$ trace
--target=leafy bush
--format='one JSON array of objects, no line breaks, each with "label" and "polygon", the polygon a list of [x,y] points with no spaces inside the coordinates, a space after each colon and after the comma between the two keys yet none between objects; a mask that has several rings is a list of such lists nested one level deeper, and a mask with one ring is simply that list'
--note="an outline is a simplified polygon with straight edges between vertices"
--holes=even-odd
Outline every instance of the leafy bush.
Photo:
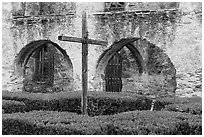
[{"label": "leafy bush", "polygon": [[127,97],[120,98],[114,97],[104,97],[100,96],[102,97],[89,97],[88,100],[88,112],[89,116],[106,115],[110,115],[119,113],[128,111],[139,110],[149,110],[151,106],[151,100],[147,98],[143,97],[139,97],[135,98]]},{"label": "leafy bush", "polygon": [[[114,114],[128,111],[139,110],[150,110],[152,101],[150,98],[135,94],[131,93],[122,93],[100,92],[88,92],[88,112],[89,116],[106,115]],[[51,93],[47,94],[39,93],[25,93],[27,92],[15,93],[3,91],[3,99],[19,101],[25,103],[27,111],[36,110],[64,111],[74,112],[80,114],[81,112],[81,91],[71,92]],[[202,98],[196,97],[191,98],[169,97],[163,98],[157,98],[155,103],[154,110],[158,110],[177,111],[200,115],[202,112]]]},{"label": "leafy bush", "polygon": [[47,94],[39,93],[18,92],[19,93],[13,92],[3,92],[2,97],[3,99],[7,99],[12,100],[24,102],[27,107],[28,112],[29,111],[34,110],[44,110],[63,111],[68,111],[73,112],[80,113],[80,96],[79,92],[73,93],[75,92],[61,93],[51,93]]},{"label": "leafy bush", "polygon": [[24,113],[2,114],[2,123],[3,127],[2,130],[4,135],[7,134],[23,135],[24,134],[40,135],[46,134],[50,135],[52,134],[57,135],[70,134],[75,135],[73,134],[107,135],[138,134],[144,135],[153,134],[163,135],[188,134],[186,135],[195,134],[202,135],[202,117],[199,115],[192,115],[184,113],[177,112],[161,111],[136,111],[120,113],[120,114],[91,117],[84,115],[78,115],[74,113],[67,112],[45,111],[34,111],[32,112]]},{"label": "leafy bush", "polygon": [[166,105],[171,104],[180,104],[195,103],[201,103],[202,105],[202,98],[198,97],[194,97],[188,98],[189,97],[184,98],[178,97],[167,97],[163,98],[160,98],[160,100],[158,100]]},{"label": "leafy bush", "polygon": [[165,110],[170,111],[175,111],[189,113],[198,115],[202,115],[202,104],[200,103],[190,103],[186,104],[171,104],[166,106],[165,109]]},{"label": "leafy bush", "polygon": [[3,113],[9,113],[22,112],[26,111],[26,105],[22,102],[10,100],[2,100],[2,105]]},{"label": "leafy bush", "polygon": [[161,98],[157,100],[156,99],[155,106],[155,110],[161,110],[161,109],[169,111],[175,111],[188,113],[201,115],[202,113],[202,98],[198,97],[187,98],[173,97],[164,97],[166,98]]},{"label": "leafy bush", "polygon": [[[141,110],[146,110],[150,109],[151,105],[151,99],[147,98],[143,96],[139,96],[135,94],[125,93],[117,93],[97,92],[88,92],[88,113],[90,116],[101,115],[107,115],[114,114],[126,111]],[[23,92],[19,93],[3,92],[3,99],[7,99],[12,100],[21,101],[25,103],[29,111],[34,110],[39,110],[60,111],[65,111],[74,112],[80,114],[81,112],[80,107],[81,109],[81,92],[77,91],[79,92],[68,92],[43,94],[41,93],[29,93]]]}]

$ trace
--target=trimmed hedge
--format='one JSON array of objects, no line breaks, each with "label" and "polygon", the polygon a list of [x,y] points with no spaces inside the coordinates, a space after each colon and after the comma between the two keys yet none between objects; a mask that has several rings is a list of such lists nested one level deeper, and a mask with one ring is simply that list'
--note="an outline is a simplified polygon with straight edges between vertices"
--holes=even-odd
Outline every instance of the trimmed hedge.
[{"label": "trimmed hedge", "polygon": [[164,105],[173,104],[180,104],[195,103],[202,103],[202,98],[198,97],[190,97],[192,98],[184,97],[186,98],[175,96],[177,97],[170,97],[160,98],[159,101],[160,102],[164,104]]},{"label": "trimmed hedge", "polygon": [[2,105],[3,113],[11,113],[18,112],[22,112],[26,111],[27,107],[26,109],[26,105],[22,102],[11,100],[2,100]]},{"label": "trimmed hedge", "polygon": [[190,103],[186,104],[171,104],[166,106],[165,109],[165,110],[170,111],[182,112],[189,113],[196,115],[202,115],[202,104],[200,103]]},{"label": "trimmed hedge", "polygon": [[186,113],[163,111],[136,111],[120,113],[120,114],[101,116],[92,117],[80,115],[73,113],[67,112],[45,111],[34,111],[32,112],[24,113],[2,114],[3,135],[11,134],[16,135],[23,135],[27,134],[32,135],[48,135],[55,134],[53,135],[73,134],[71,135],[79,134],[86,135],[84,134],[95,135],[124,135],[129,134],[138,135],[136,134],[145,135],[153,134],[162,135],[169,135],[184,134],[188,135],[193,134],[202,134],[202,116],[198,115],[191,115]]},{"label": "trimmed hedge", "polygon": [[182,112],[189,113],[197,115],[201,115],[202,113],[202,98],[198,97],[187,98],[173,97],[167,97],[165,98],[161,98],[155,102],[155,110],[163,110],[161,109],[165,110],[170,111]]},{"label": "trimmed hedge", "polygon": [[[23,102],[26,106],[26,109],[22,109],[22,111],[42,110],[57,111],[65,111],[74,112],[80,114],[81,112],[81,91],[71,92],[50,93],[46,94],[40,93],[15,92],[10,92],[4,91],[2,95],[3,99],[12,100]],[[151,98],[131,93],[127,93],[95,92],[88,92],[88,112],[89,116],[106,115],[114,114],[122,112],[137,110],[149,110],[152,102]],[[176,111],[194,114],[202,115],[202,98],[196,97],[190,98],[170,97],[161,98],[156,100],[154,110],[159,110]],[[12,109],[12,112],[8,108],[4,113],[18,112],[18,109]]]},{"label": "trimmed hedge", "polygon": [[[88,112],[89,116],[104,115],[110,115],[118,113],[127,111],[140,110],[149,110],[151,106],[151,99],[143,96],[140,96],[135,94],[127,93],[120,93],[100,92],[88,92]],[[3,96],[2,94],[3,99],[7,99],[11,100],[20,101],[24,102],[27,107],[27,111],[38,110],[60,111],[65,111],[74,112],[80,114],[81,112],[81,94],[80,90],[75,92],[71,92],[51,93],[47,94],[39,93],[34,93],[18,92],[20,93],[3,92]]]}]

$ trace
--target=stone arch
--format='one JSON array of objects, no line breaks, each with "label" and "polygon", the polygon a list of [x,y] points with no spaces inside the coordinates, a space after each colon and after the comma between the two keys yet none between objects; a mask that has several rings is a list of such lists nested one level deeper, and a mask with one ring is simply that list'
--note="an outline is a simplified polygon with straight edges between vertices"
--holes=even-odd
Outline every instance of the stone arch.
[{"label": "stone arch", "polygon": [[36,40],[38,41],[34,41],[28,44],[24,47],[21,50],[17,56],[14,63],[15,65],[15,69],[16,75],[20,76],[24,75],[25,67],[28,61],[31,56],[36,50],[37,49],[43,45],[49,43],[53,45],[55,47],[62,53],[65,58],[67,62],[70,66],[71,70],[70,71],[72,74],[70,75],[73,75],[73,69],[73,65],[70,59],[65,50],[61,48],[58,44],[53,42],[49,40]]},{"label": "stone arch", "polygon": [[[162,50],[154,44],[150,42],[145,39],[137,38],[138,37],[134,38],[130,38],[122,39],[119,41],[113,43],[110,47],[102,53],[98,60],[96,68],[96,75],[94,79],[94,86],[95,90],[102,90],[102,92],[105,88],[105,72],[106,66],[107,66],[110,59],[119,51],[124,47],[127,47],[131,52],[138,66],[139,70],[139,75],[134,75],[136,76],[140,76],[136,80],[133,75],[132,79],[131,79],[134,84],[134,88],[140,88],[139,90],[143,90],[146,95],[146,88],[147,86],[152,87],[151,83],[153,82],[155,87],[151,89],[155,90],[158,86],[159,84],[159,89],[162,85],[162,90],[166,92],[163,93],[174,93],[176,88],[176,70],[173,64],[167,54]],[[135,83],[139,83],[136,86]]]},{"label": "stone arch", "polygon": [[109,60],[119,51],[125,46],[130,50],[133,55],[135,59],[139,69],[139,73],[142,74],[145,68],[144,67],[144,62],[142,56],[138,50],[132,43],[135,41],[139,40],[139,38],[128,38],[126,39],[121,39],[120,41],[113,43],[114,44],[109,47],[111,48],[109,48],[103,52],[101,56],[99,58],[97,62],[96,71],[96,73],[97,77],[101,77],[101,75],[104,75],[104,72]]},{"label": "stone arch", "polygon": [[[71,61],[65,50],[61,48],[58,44],[53,42],[49,40],[38,40],[30,43],[23,47],[19,53],[16,57],[15,62],[14,60],[15,70],[14,75],[19,78],[23,78],[21,82],[23,91],[34,92],[58,92],[67,90],[67,88],[72,88],[73,84],[73,66]],[[53,64],[53,70],[52,67],[48,71],[50,72],[45,72],[42,78],[41,80],[41,75],[38,74],[44,72],[36,72],[34,68],[38,67],[38,64],[36,67],[34,63],[38,62],[40,61],[34,59],[38,56],[39,51],[45,47],[45,45],[49,45],[52,51],[50,53],[54,56],[49,59],[54,62],[50,62],[49,66]],[[42,69],[44,70],[48,69],[46,67]],[[45,76],[49,75],[49,77]]]}]

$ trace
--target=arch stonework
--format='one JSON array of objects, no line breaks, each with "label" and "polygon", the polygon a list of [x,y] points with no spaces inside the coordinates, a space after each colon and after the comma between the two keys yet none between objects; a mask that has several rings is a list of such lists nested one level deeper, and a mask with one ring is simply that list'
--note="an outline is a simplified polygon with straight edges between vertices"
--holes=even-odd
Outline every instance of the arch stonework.
[{"label": "arch stonework", "polygon": [[45,44],[49,43],[53,45],[55,47],[63,54],[69,65],[71,65],[72,70],[70,71],[73,72],[73,66],[71,61],[65,50],[63,49],[57,44],[49,40],[36,40],[38,41],[34,41],[28,44],[24,47],[21,50],[17,56],[14,62],[15,66],[15,70],[16,74],[15,72],[16,75],[20,75],[22,76],[24,72],[25,65],[26,65],[29,59],[33,52],[41,46]]},{"label": "arch stonework", "polygon": [[[119,52],[122,48],[126,46],[129,49],[133,56],[138,66],[139,72],[139,76],[142,76],[143,74],[147,75],[161,75],[166,78],[164,78],[167,86],[169,91],[171,92],[175,92],[176,86],[176,78],[175,80],[176,71],[173,64],[165,53],[161,50],[158,51],[159,47],[158,47],[144,39],[143,39],[135,37],[131,38],[122,39],[119,41],[115,42],[107,49],[102,53],[98,60],[96,68],[96,74],[94,79],[95,89],[96,90],[104,91],[105,89],[105,80],[104,82],[105,74],[105,70],[108,63],[111,58],[113,57],[115,53]],[[158,68],[157,69],[160,73],[160,70],[162,74],[156,72],[152,74],[152,66],[157,67],[157,64],[161,64],[162,67]],[[153,57],[151,52],[158,52],[159,56],[160,54],[161,56],[155,58]],[[159,57],[164,59],[160,61]],[[167,64],[169,65],[164,65],[162,66],[162,64]],[[154,64],[156,61],[156,65]],[[166,73],[167,71],[168,69],[168,73]]]},{"label": "arch stonework", "polygon": [[[60,91],[62,91],[66,86],[72,86],[73,78],[73,65],[70,59],[65,50],[61,48],[58,44],[53,42],[49,40],[38,40],[30,43],[21,49],[21,50],[17,56],[14,63],[15,63],[15,70],[14,75],[17,77],[23,77],[23,81],[21,82],[23,85],[23,90],[31,92],[38,92],[42,91],[44,87],[46,88],[45,84],[43,87],[41,84],[41,86],[31,79],[28,78],[26,72],[26,65],[30,63],[28,59],[32,58],[34,52],[38,49],[45,44],[50,44],[54,47],[55,47],[54,51],[56,51],[52,54],[58,58],[55,59],[59,58],[59,53],[61,54],[60,56],[62,56],[65,60],[64,64],[66,69],[66,72],[63,72],[63,76],[60,74],[62,74],[61,70],[59,73],[58,70],[60,69],[56,68],[57,72],[53,71],[54,75],[61,76],[60,80],[59,78],[54,79],[54,82],[52,86],[53,89],[50,90],[50,92],[55,92],[55,89],[60,87]],[[61,61],[59,65],[62,63]],[[55,67],[58,63],[55,65],[54,65]],[[62,70],[64,68],[63,66]],[[45,89],[46,90],[47,92],[47,89]]]},{"label": "arch stonework", "polygon": [[139,72],[142,73],[143,73],[144,64],[143,61],[142,57],[139,53],[139,51],[135,48],[134,47],[131,43],[138,40],[140,38],[129,38],[127,39],[123,39],[117,42],[113,43],[114,44],[109,47],[111,48],[109,48],[103,52],[103,54],[99,57],[96,68],[96,75],[99,76],[104,74],[104,72],[109,60],[114,56],[114,54],[121,50],[124,46],[128,46],[126,47],[133,53],[137,63],[138,63],[139,68],[140,68]]}]

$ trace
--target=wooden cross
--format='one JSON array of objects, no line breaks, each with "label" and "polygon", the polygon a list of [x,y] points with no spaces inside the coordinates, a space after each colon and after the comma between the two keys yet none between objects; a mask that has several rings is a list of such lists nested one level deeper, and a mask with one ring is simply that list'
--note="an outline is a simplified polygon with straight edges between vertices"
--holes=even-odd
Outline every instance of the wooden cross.
[{"label": "wooden cross", "polygon": [[82,38],[74,37],[62,36],[58,36],[58,40],[64,41],[75,42],[82,43],[82,93],[81,108],[82,114],[87,114],[87,81],[88,75],[87,71],[88,65],[87,61],[88,62],[87,58],[88,54],[88,44],[102,45],[105,46],[107,45],[107,42],[105,41],[101,41],[90,39],[88,38],[87,21],[86,17],[86,13],[87,12],[83,11],[82,16]]}]

